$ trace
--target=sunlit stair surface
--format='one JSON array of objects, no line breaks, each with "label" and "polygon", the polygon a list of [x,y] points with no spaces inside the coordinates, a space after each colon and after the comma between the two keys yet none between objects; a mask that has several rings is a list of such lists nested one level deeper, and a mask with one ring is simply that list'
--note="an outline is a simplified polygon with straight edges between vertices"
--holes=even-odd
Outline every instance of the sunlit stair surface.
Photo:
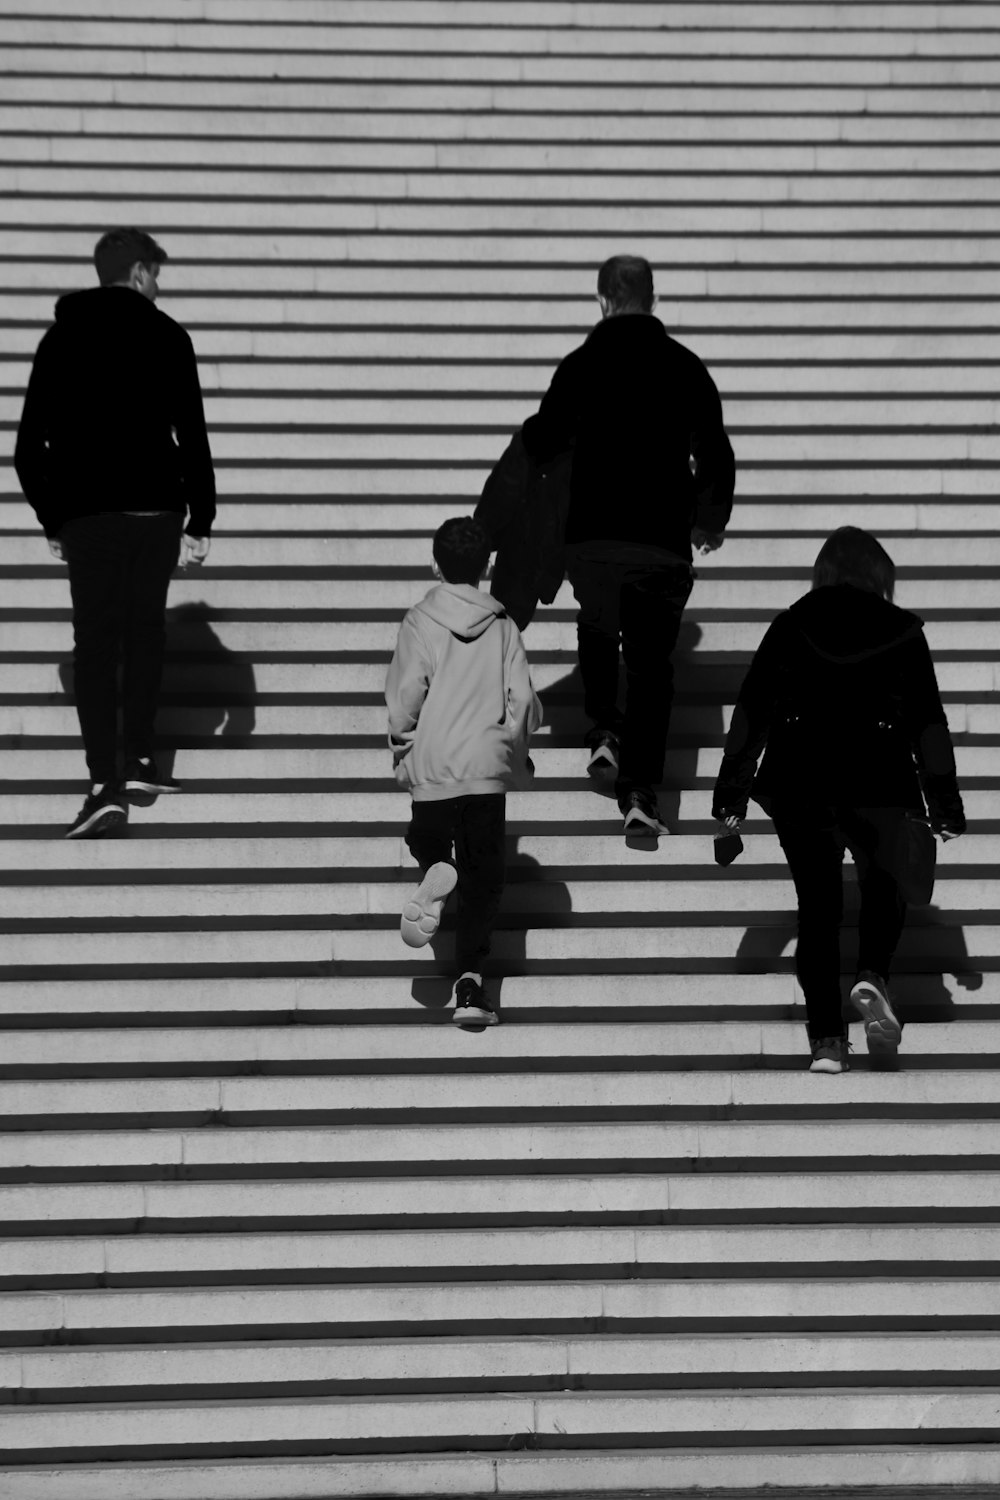
[{"label": "sunlit stair surface", "polygon": [[[1000,6],[986,3],[569,3],[541,0],[0,0],[0,746],[0,1016],[0,1385],[2,1500],[326,1500],[367,1496],[852,1496],[856,1500],[981,1500],[1000,1487],[1000,576],[997,275],[1000,262]],[[667,329],[705,358],[721,391],[740,474],[727,543],[699,565],[677,657],[679,687],[662,804],[672,831],[654,848],[627,848],[616,807],[585,779],[573,601],[566,586],[525,635],[545,711],[534,790],[509,797],[510,872],[490,976],[504,1024],[477,1034],[450,1024],[450,920],[431,948],[405,949],[397,920],[415,871],[402,839],[409,806],[391,779],[381,687],[400,616],[430,585],[430,536],[445,517],[471,511],[489,468],[596,315],[596,267],[619,250],[649,256]],[[771,617],[805,591],[822,537],[845,522],[873,529],[899,564],[898,602],[924,617],[956,745],[971,831],[942,852],[933,906],[910,913],[894,987],[905,1025],[899,1072],[870,1069],[859,1025],[846,1077],[811,1076],[793,967],[794,895],[770,824],[751,817],[743,860],[723,871],[712,863],[710,793],[741,674]],[[69,590],[17,486],[9,460],[31,357],[60,293],[92,284],[91,247],[105,228],[134,222],[167,246],[161,301],[194,338],[220,485],[220,518],[208,566],[173,583],[159,755],[185,792],[132,812],[121,838],[64,842],[85,785],[72,692]]]}]

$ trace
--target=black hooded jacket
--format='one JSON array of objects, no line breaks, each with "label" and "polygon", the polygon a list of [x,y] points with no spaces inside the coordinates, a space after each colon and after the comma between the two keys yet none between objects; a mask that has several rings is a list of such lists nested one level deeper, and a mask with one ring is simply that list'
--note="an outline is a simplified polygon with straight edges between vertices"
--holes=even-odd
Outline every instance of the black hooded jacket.
[{"label": "black hooded jacket", "polygon": [[[733,715],[713,800],[714,816],[745,815],[749,795],[766,810],[832,806],[901,807],[923,812],[925,799],[933,827],[962,832],[966,826],[950,737],[921,620],[870,592],[844,584],[815,589],[776,617],[765,634],[741,688]],[[756,764],[767,745],[759,773]]]},{"label": "black hooded jacket", "polygon": [[722,533],[731,515],[735,476],[733,451],[725,432],[718,391],[700,358],[670,337],[657,317],[639,312],[609,316],[596,325],[584,343],[559,364],[536,416],[522,430],[529,457],[538,463],[573,449],[566,544],[613,540],[657,547],[690,562],[692,526]]},{"label": "black hooded jacket", "polygon": [[194,350],[186,330],[132,288],[110,286],[67,294],[56,302],[56,320],[40,341],[30,376],[13,459],[19,480],[47,535],[56,536],[67,520],[100,512],[159,510],[188,513],[187,532],[208,537],[215,514],[215,484]]}]

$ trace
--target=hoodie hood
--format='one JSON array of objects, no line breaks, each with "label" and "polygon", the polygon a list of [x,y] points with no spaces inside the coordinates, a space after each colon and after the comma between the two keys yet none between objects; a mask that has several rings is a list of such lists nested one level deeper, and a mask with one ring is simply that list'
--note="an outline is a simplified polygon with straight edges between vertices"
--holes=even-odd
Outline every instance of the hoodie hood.
[{"label": "hoodie hood", "polygon": [[130,288],[98,286],[65,294],[56,300],[55,319],[60,328],[84,327],[134,324],[149,316],[162,316],[153,302]]},{"label": "hoodie hood", "polygon": [[430,591],[415,607],[458,638],[468,640],[478,638],[498,619],[505,615],[505,609],[500,602],[471,584],[441,583]]},{"label": "hoodie hood", "polygon": [[920,632],[924,625],[919,617],[894,605],[872,592],[849,585],[841,584],[816,588],[791,606],[787,614],[807,642],[818,655],[830,661],[843,664],[861,661],[889,650]]}]

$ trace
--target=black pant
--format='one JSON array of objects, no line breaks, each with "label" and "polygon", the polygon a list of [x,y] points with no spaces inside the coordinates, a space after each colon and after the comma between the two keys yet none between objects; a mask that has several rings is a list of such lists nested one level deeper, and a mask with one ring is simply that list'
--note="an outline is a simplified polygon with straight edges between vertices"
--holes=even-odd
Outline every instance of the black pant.
[{"label": "black pant", "polygon": [[75,697],[89,772],[94,782],[109,782],[117,776],[118,658],[123,656],[122,699],[125,760],[150,755],[161,678],[165,639],[165,610],[169,580],[178,560],[182,515],[174,513],[146,516],[100,513],[68,521],[59,533],[68,566],[73,609]]},{"label": "black pant", "polygon": [[505,864],[505,795],[501,794],[465,795],[444,800],[414,802],[406,843],[424,872],[435,862],[453,863],[458,870],[456,940],[456,971],[479,973],[490,951],[490,941],[504,886]]},{"label": "black pant", "polygon": [[860,894],[858,972],[869,970],[887,980],[905,920],[906,906],[891,868],[897,833],[906,810],[899,808],[836,807],[772,809],[774,826],[786,856],[798,898],[798,936],[795,970],[805,997],[809,1035],[814,1038],[842,1034],[839,931],[843,913],[842,863],[846,847],[854,857]]},{"label": "black pant", "polygon": [[[641,565],[579,560],[570,563],[569,578],[580,606],[577,625],[579,661],[584,690],[584,710],[592,725],[588,740],[599,730],[611,730],[620,736],[621,746],[617,795],[623,799],[634,786],[655,787],[662,779],[673,694],[672,653],[676,645],[682,614],[693,584],[692,570],[684,564]],[[626,696],[624,712],[618,709],[619,646],[626,667]]]}]

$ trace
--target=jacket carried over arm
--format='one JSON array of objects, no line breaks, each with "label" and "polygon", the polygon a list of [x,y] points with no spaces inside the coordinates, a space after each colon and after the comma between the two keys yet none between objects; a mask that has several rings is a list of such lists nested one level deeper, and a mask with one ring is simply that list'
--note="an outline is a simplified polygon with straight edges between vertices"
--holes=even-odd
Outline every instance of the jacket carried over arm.
[{"label": "jacket carried over arm", "polygon": [[443,583],[433,589],[404,616],[386,683],[390,743],[397,782],[409,790],[416,801],[501,792],[529,782],[528,748],[530,736],[542,721],[541,707],[532,687],[526,656],[519,632],[499,602],[472,585]]},{"label": "jacket carried over arm", "polygon": [[565,539],[569,545],[597,540],[615,540],[656,547],[690,562],[692,527],[721,534],[732,512],[736,462],[724,426],[719,394],[701,359],[669,336],[658,317],[641,313],[612,315],[596,325],[583,345],[570,353],[558,367],[536,416],[523,429],[528,454],[537,461],[573,448],[571,496]]},{"label": "jacket carried over arm", "polygon": [[187,331],[134,289],[111,286],[66,295],[57,301],[55,322],[41,340],[31,369],[13,460],[23,490],[47,535],[54,537],[68,520],[102,511],[187,511],[186,531],[193,536],[209,536],[215,514],[215,483],[194,349]]},{"label": "jacket carried over arm", "polygon": [[786,809],[829,806],[926,808],[934,830],[964,831],[965,821],[949,730],[921,620],[872,593],[843,584],[814,590],[772,621],[747,673],[737,699],[713,798],[714,817],[744,816],[751,795],[769,813],[777,804]]},{"label": "jacket carried over arm", "polygon": [[[571,454],[560,454],[540,463],[530,459],[521,429],[513,437],[486,482],[474,515],[487,531],[496,554],[489,590],[504,606],[521,631],[529,624],[539,601],[550,603],[556,596],[565,572],[564,538],[568,508]],[[529,418],[524,428],[528,430],[536,418]]]}]

